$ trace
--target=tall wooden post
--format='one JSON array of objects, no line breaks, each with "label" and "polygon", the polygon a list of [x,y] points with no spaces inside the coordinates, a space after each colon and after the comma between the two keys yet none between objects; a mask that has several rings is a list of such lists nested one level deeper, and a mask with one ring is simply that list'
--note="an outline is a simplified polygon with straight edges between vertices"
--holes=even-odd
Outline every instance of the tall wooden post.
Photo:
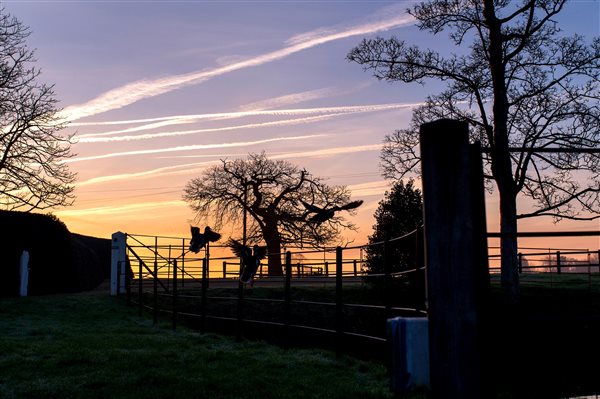
[{"label": "tall wooden post", "polygon": [[431,387],[436,398],[485,398],[483,377],[485,373],[480,355],[480,325],[482,316],[480,310],[489,282],[487,263],[487,245],[483,180],[480,149],[468,144],[468,128],[467,123],[449,120],[439,120],[421,126],[420,135],[423,186],[428,307],[430,346],[430,365]]}]

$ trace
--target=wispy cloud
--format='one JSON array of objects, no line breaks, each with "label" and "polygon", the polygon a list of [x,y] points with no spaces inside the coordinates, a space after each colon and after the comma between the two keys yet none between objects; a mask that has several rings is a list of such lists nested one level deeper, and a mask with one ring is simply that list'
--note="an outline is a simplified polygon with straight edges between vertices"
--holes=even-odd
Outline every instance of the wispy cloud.
[{"label": "wispy cloud", "polygon": [[241,61],[211,69],[207,69],[186,74],[177,75],[156,79],[142,80],[125,85],[109,91],[86,103],[67,107],[61,112],[61,116],[70,121],[76,120],[126,106],[143,99],[163,94],[182,87],[203,82],[209,79],[242,69],[257,66],[284,58],[292,54],[329,42],[355,36],[368,34],[408,25],[414,22],[413,17],[405,13],[400,13],[380,20],[340,29],[332,28],[324,28],[293,37],[288,42],[288,46],[278,50],[260,55]]},{"label": "wispy cloud", "polygon": [[[76,183],[78,187],[117,181],[126,180],[131,180],[143,178],[149,178],[162,177],[168,175],[197,173],[201,169],[221,162],[217,160],[212,161],[198,162],[164,167],[137,172],[100,176]],[[311,151],[297,152],[288,152],[271,155],[268,158],[275,159],[305,158],[331,156],[369,151],[379,151],[381,148],[381,144],[340,147]],[[162,159],[187,159],[211,157],[217,157],[214,155],[185,155],[183,156],[158,157]],[[247,154],[221,154],[220,158],[233,157],[242,157]]]},{"label": "wispy cloud", "polygon": [[259,128],[278,126],[283,126],[308,123],[325,120],[341,115],[345,115],[346,113],[333,114],[323,115],[301,118],[290,119],[278,121],[266,122],[215,128],[210,128],[191,130],[166,132],[142,134],[138,135],[115,136],[109,137],[81,137],[77,143],[91,143],[112,142],[131,141],[180,136],[202,133],[207,133],[227,131],[242,129]]},{"label": "wispy cloud", "polygon": [[370,151],[377,151],[381,150],[382,144],[369,144],[369,145],[338,147],[325,149],[301,152],[292,152],[270,156],[270,158],[275,159],[300,158],[310,158],[330,156],[334,156],[344,154],[361,152]]},{"label": "wispy cloud", "polygon": [[116,206],[107,206],[83,209],[64,210],[55,212],[58,217],[66,217],[89,216],[100,215],[104,216],[114,214],[130,213],[140,211],[146,211],[161,208],[171,208],[177,206],[186,206],[188,205],[184,202],[180,200],[178,201],[146,202]]},{"label": "wispy cloud", "polygon": [[351,185],[347,187],[351,192],[355,196],[364,196],[381,195],[390,189],[391,185],[389,181],[383,180],[377,181],[370,182]]},{"label": "wispy cloud", "polygon": [[258,117],[262,116],[273,117],[308,115],[315,115],[331,113],[347,113],[372,112],[415,107],[421,105],[421,103],[390,103],[384,104],[345,106],[282,109],[270,110],[237,111],[232,112],[197,114],[168,116],[144,119],[124,120],[97,122],[71,123],[71,126],[102,126],[128,124],[146,123],[146,125],[138,126],[130,128],[98,133],[82,134],[75,137],[77,139],[92,137],[110,136],[120,134],[153,129],[178,124],[192,123],[207,120],[215,120],[232,119],[248,117]]},{"label": "wispy cloud", "polygon": [[338,95],[344,91],[333,88],[324,88],[319,89],[289,94],[252,103],[246,104],[239,108],[243,111],[252,111],[270,109],[282,107],[322,98],[330,97]]},{"label": "wispy cloud", "polygon": [[[188,135],[202,133],[207,133],[228,131],[242,129],[249,129],[279,126],[284,126],[317,122],[341,116],[352,114],[382,111],[412,107],[414,104],[384,104],[382,105],[352,106],[306,109],[304,113],[302,110],[283,110],[283,113],[290,111],[291,114],[299,114],[303,113],[312,114],[324,114],[321,115],[272,121],[220,127],[166,132],[149,133],[143,134],[118,136],[118,134],[125,132],[132,132],[136,130],[141,130],[145,127],[134,128],[116,131],[81,135],[75,137],[78,143],[99,143],[141,140]],[[165,122],[161,122],[143,126],[152,128],[166,124]],[[280,115],[275,110],[270,113],[264,115]],[[330,112],[335,110],[339,112]]]},{"label": "wispy cloud", "polygon": [[319,137],[323,137],[325,135],[306,135],[302,136],[279,137],[253,141],[244,142],[222,143],[216,144],[194,145],[172,147],[153,149],[140,150],[108,153],[99,155],[83,157],[77,157],[66,160],[64,163],[73,163],[77,162],[104,159],[123,156],[129,156],[155,154],[160,153],[185,151],[200,150],[223,148],[240,147],[249,146],[274,142],[283,141],[300,140]]},{"label": "wispy cloud", "polygon": [[161,177],[169,175],[182,174],[198,173],[199,169],[201,169],[218,163],[220,161],[207,161],[205,162],[201,162],[163,167],[144,171],[102,176],[91,178],[87,180],[75,183],[77,187],[82,187],[95,184],[105,183],[123,180],[127,180],[131,181],[146,178],[150,178]]}]

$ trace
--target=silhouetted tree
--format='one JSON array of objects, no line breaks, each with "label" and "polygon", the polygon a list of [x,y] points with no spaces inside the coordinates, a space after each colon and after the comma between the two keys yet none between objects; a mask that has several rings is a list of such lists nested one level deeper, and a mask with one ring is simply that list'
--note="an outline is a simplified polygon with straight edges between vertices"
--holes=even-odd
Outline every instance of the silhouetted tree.
[{"label": "silhouetted tree", "polygon": [[70,172],[63,160],[70,157],[70,137],[61,136],[60,131],[65,125],[57,116],[56,102],[52,86],[37,82],[41,71],[32,66],[35,61],[34,52],[28,49],[25,42],[30,33],[26,26],[0,8],[0,208],[11,210],[22,210],[45,209],[62,205],[70,205],[73,200],[72,192],[75,175]]},{"label": "silhouetted tree", "polygon": [[286,161],[268,159],[265,153],[249,155],[247,159],[222,160],[220,164],[207,169],[200,177],[193,179],[185,186],[183,199],[188,202],[198,217],[213,220],[215,229],[219,229],[226,223],[232,223],[240,228],[240,238],[242,234],[242,220],[245,209],[248,216],[248,242],[265,241],[268,251],[268,267],[270,275],[282,275],[281,253],[283,245],[300,244],[318,247],[339,240],[341,228],[354,228],[353,224],[346,222],[339,213],[324,221],[314,222],[310,220],[314,213],[307,209],[305,203],[325,210],[349,203],[350,193],[345,186],[330,186],[308,172]]},{"label": "silhouetted tree", "polygon": [[[554,18],[562,11],[567,0],[524,0],[520,1],[490,0],[434,0],[419,3],[407,11],[415,17],[418,28],[436,34],[449,29],[449,37],[459,50],[446,56],[437,51],[410,46],[398,38],[365,40],[348,54],[348,58],[373,71],[378,80],[422,83],[428,79],[446,82],[447,88],[439,94],[428,97],[423,105],[415,109],[410,126],[387,137],[381,157],[386,176],[398,178],[419,172],[418,128],[423,123],[442,118],[449,118],[466,121],[470,124],[472,140],[480,140],[491,152],[484,154],[487,178],[492,179],[499,192],[502,266],[501,279],[504,292],[514,302],[519,294],[517,248],[517,219],[545,215],[561,218],[591,220],[600,216],[600,153],[542,153],[533,149],[552,147],[575,149],[597,148],[600,144],[600,86],[600,38],[587,44],[581,35],[563,36]],[[530,197],[536,208],[517,213],[517,195]],[[521,148],[517,153],[511,147]]]},{"label": "silhouetted tree", "polygon": [[[373,228],[374,232],[369,238],[369,245],[366,249],[367,273],[384,273],[384,247],[381,243],[391,239],[403,236],[416,230],[422,223],[423,218],[422,209],[422,198],[421,191],[415,187],[412,179],[405,184],[402,180],[396,182],[390,191],[386,193],[384,199],[380,201],[375,214],[375,224]],[[420,231],[413,236],[389,244],[386,255],[390,263],[391,271],[395,272],[415,268],[417,261],[417,235]]]}]

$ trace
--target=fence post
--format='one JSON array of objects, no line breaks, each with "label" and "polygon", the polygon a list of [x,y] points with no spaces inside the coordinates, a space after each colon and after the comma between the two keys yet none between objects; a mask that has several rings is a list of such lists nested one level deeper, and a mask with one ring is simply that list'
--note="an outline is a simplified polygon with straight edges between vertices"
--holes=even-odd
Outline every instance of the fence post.
[{"label": "fence post", "polygon": [[223,261],[223,279],[226,279],[227,275],[226,270],[227,272],[227,262],[225,261]]},{"label": "fence post", "polygon": [[342,276],[342,269],[343,265],[342,260],[342,248],[338,246],[336,249],[336,288],[335,292],[336,304],[336,318],[335,322],[336,326],[336,333],[337,337],[336,342],[336,355],[339,356],[341,355],[343,344],[343,309]]},{"label": "fence post", "polygon": [[521,274],[523,273],[523,255],[520,251],[518,254],[518,273]]},{"label": "fence post", "polygon": [[207,275],[208,277],[207,268],[207,261],[206,257],[202,259],[202,273],[201,296],[201,332],[204,333],[205,331],[206,314],[207,304],[207,292],[208,284]]},{"label": "fence post", "polygon": [[[127,304],[130,305],[131,303],[131,279],[129,267],[127,267],[127,262],[125,262],[125,272],[126,280],[125,278],[126,298]],[[122,266],[120,267],[123,267],[123,263]]]},{"label": "fence post", "polygon": [[182,246],[181,265],[181,287],[184,288],[185,274],[185,239],[186,238],[182,239]]},{"label": "fence post", "polygon": [[139,260],[138,281],[138,314],[141,318],[142,315],[143,307],[143,295],[142,274],[142,269],[143,265],[141,260]]},{"label": "fence post", "polygon": [[284,343],[285,347],[290,347],[290,333],[291,299],[291,277],[292,272],[291,257],[291,252],[287,250],[285,257],[285,275],[284,298]]},{"label": "fence post", "polygon": [[123,292],[125,289],[125,282],[127,277],[123,271],[123,267],[119,272],[119,262],[126,263],[126,234],[121,232],[112,233],[111,256],[111,295],[116,296],[119,292]]},{"label": "fence post", "polygon": [[354,277],[357,277],[357,261],[355,258],[353,261],[353,265]]},{"label": "fence post", "polygon": [[206,269],[206,273],[207,285],[210,278],[210,242],[207,242],[206,245],[205,249]]},{"label": "fence post", "polygon": [[169,287],[171,282],[171,273],[170,275],[171,263],[170,261],[171,257],[171,246],[170,244],[168,248],[167,265],[167,287]]},{"label": "fence post", "polygon": [[329,262],[327,261],[324,262],[325,270],[325,276],[328,277],[329,277]]},{"label": "fence post", "polygon": [[390,299],[391,295],[391,274],[390,255],[389,240],[386,238],[383,245],[383,252],[384,274],[384,282],[383,289],[385,312],[385,316],[387,320],[391,315],[391,303]]},{"label": "fence post", "polygon": [[468,145],[468,123],[450,120],[438,120],[421,126],[420,131],[426,248],[427,282],[430,354],[430,381],[433,395],[438,398],[451,398],[474,399],[488,396],[484,393],[485,385],[484,355],[480,353],[483,348],[479,330],[481,326],[483,312],[481,311],[489,283],[489,272],[487,268],[487,243],[482,165],[480,147]]},{"label": "fence post", "polygon": [[556,260],[557,274],[561,274],[561,255],[560,251],[556,251]]},{"label": "fence post", "polygon": [[174,330],[176,329],[177,317],[177,286],[178,280],[177,261],[175,258],[173,261],[173,278],[172,301],[172,329]]},{"label": "fence post", "polygon": [[238,341],[242,339],[243,333],[243,309],[244,289],[244,285],[240,280],[238,283],[238,289],[237,312],[237,321],[236,338]]},{"label": "fence post", "polygon": [[157,325],[158,319],[158,263],[156,259],[154,262],[153,295],[153,324]]}]

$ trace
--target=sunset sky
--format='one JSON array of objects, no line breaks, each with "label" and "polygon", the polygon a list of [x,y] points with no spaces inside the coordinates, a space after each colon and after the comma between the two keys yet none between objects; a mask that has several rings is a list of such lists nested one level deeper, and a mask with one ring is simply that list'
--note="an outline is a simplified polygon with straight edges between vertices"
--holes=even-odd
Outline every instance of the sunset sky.
[{"label": "sunset sky", "polygon": [[[286,159],[335,184],[348,185],[354,198],[366,201],[352,220],[361,228],[348,236],[363,244],[371,232],[373,213],[389,184],[380,175],[378,160],[383,136],[408,125],[412,107],[442,87],[437,82],[423,86],[381,82],[344,57],[362,38],[395,35],[418,45],[442,49],[447,37],[420,33],[404,10],[412,2],[372,1],[281,1],[3,1],[4,8],[32,29],[28,43],[36,52],[43,82],[53,83],[64,116],[71,121],[69,131],[76,133],[75,157],[68,162],[78,176],[75,205],[55,212],[73,232],[104,237],[116,231],[156,235],[187,236],[194,214],[181,199],[184,184],[220,159],[242,157],[251,152],[265,151],[271,158]],[[597,1],[574,1],[559,19],[562,29],[592,37],[600,34],[600,8]],[[598,230],[599,222],[552,224],[548,218],[521,223],[521,230]],[[498,231],[496,198],[488,198],[488,231]],[[598,237],[578,241],[577,245],[597,248]]]}]

